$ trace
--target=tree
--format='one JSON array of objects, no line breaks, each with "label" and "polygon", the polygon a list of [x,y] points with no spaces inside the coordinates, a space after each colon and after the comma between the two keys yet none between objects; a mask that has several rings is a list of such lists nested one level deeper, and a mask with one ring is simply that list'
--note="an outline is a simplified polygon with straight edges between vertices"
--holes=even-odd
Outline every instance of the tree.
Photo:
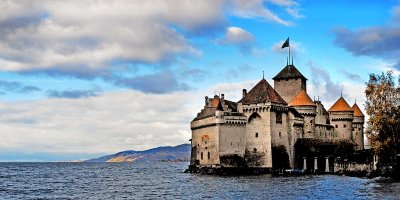
[{"label": "tree", "polygon": [[381,164],[390,164],[393,160],[396,154],[400,153],[399,149],[400,131],[400,75],[397,81],[397,87],[394,79],[392,70],[379,75],[377,74],[370,74],[370,79],[366,84],[367,86],[365,92],[367,100],[366,103],[366,110],[368,115],[369,115],[367,131],[369,140],[375,152],[380,158]]}]

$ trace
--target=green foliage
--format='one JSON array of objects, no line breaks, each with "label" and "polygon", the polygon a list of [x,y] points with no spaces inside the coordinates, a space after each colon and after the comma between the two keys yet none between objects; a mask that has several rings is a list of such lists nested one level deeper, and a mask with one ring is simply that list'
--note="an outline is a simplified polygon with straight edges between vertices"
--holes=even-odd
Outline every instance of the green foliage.
[{"label": "green foliage", "polygon": [[390,163],[396,153],[400,153],[399,149],[400,131],[400,77],[398,78],[396,87],[396,81],[391,70],[380,75],[376,74],[370,74],[370,78],[366,85],[367,86],[365,92],[367,100],[366,103],[366,110],[368,115],[369,115],[367,131],[369,140],[375,152],[379,155],[382,162],[385,163]]}]

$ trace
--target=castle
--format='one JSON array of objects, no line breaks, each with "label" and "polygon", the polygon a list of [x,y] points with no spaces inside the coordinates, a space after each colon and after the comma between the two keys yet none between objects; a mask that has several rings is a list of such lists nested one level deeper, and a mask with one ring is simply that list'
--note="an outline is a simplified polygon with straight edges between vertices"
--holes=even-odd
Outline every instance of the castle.
[{"label": "castle", "polygon": [[205,97],[204,107],[191,122],[192,137],[191,142],[191,160],[189,169],[198,169],[202,168],[215,169],[249,169],[261,172],[273,169],[298,169],[329,172],[333,171],[333,163],[336,158],[364,148],[364,116],[356,102],[351,108],[343,97],[339,98],[327,112],[319,99],[313,101],[307,93],[307,80],[293,64],[289,64],[274,77],[274,88],[264,78],[260,81],[248,92],[244,88],[242,98],[237,102],[230,101],[225,98],[224,94],[216,95],[212,98]]}]

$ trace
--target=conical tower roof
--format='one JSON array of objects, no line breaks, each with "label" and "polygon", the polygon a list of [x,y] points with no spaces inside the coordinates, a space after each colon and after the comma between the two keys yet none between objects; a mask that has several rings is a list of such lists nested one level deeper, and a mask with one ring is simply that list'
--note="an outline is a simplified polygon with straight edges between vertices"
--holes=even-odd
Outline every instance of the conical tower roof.
[{"label": "conical tower roof", "polygon": [[345,100],[343,97],[340,97],[332,106],[328,111],[328,112],[332,112],[349,111],[353,111],[353,110]]},{"label": "conical tower roof", "polygon": [[290,101],[288,105],[291,106],[316,106],[316,105],[309,96],[306,92],[307,91],[302,90]]},{"label": "conical tower roof", "polygon": [[287,104],[283,99],[273,88],[265,79],[263,79],[247,93],[245,97],[244,97],[238,102],[246,105],[250,104],[265,103],[270,102],[283,104]]},{"label": "conical tower roof", "polygon": [[298,70],[294,65],[288,65],[278,73],[273,79],[273,80],[277,80],[293,78],[299,78],[307,80]]},{"label": "conical tower roof", "polygon": [[354,117],[364,117],[364,115],[361,110],[355,102],[353,106],[352,107],[352,108],[354,112]]}]

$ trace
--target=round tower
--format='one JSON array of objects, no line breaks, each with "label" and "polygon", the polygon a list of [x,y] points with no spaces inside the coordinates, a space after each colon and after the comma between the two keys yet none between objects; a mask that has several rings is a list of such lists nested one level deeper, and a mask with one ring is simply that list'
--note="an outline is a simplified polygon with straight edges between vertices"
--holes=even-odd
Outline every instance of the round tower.
[{"label": "round tower", "polygon": [[357,144],[356,150],[363,150],[364,148],[364,127],[365,117],[364,115],[356,103],[353,104],[352,108],[354,112],[353,125],[353,129],[352,134],[354,142]]},{"label": "round tower", "polygon": [[341,139],[349,139],[353,140],[352,135],[353,116],[354,112],[353,110],[345,100],[343,97],[340,97],[333,105],[328,111],[331,125],[333,125],[335,129],[336,137],[340,138]]},{"label": "round tower", "polygon": [[288,106],[294,107],[304,118],[304,133],[303,138],[315,138],[315,123],[316,109],[317,105],[313,102],[306,92],[305,90],[301,90],[289,103]]}]

